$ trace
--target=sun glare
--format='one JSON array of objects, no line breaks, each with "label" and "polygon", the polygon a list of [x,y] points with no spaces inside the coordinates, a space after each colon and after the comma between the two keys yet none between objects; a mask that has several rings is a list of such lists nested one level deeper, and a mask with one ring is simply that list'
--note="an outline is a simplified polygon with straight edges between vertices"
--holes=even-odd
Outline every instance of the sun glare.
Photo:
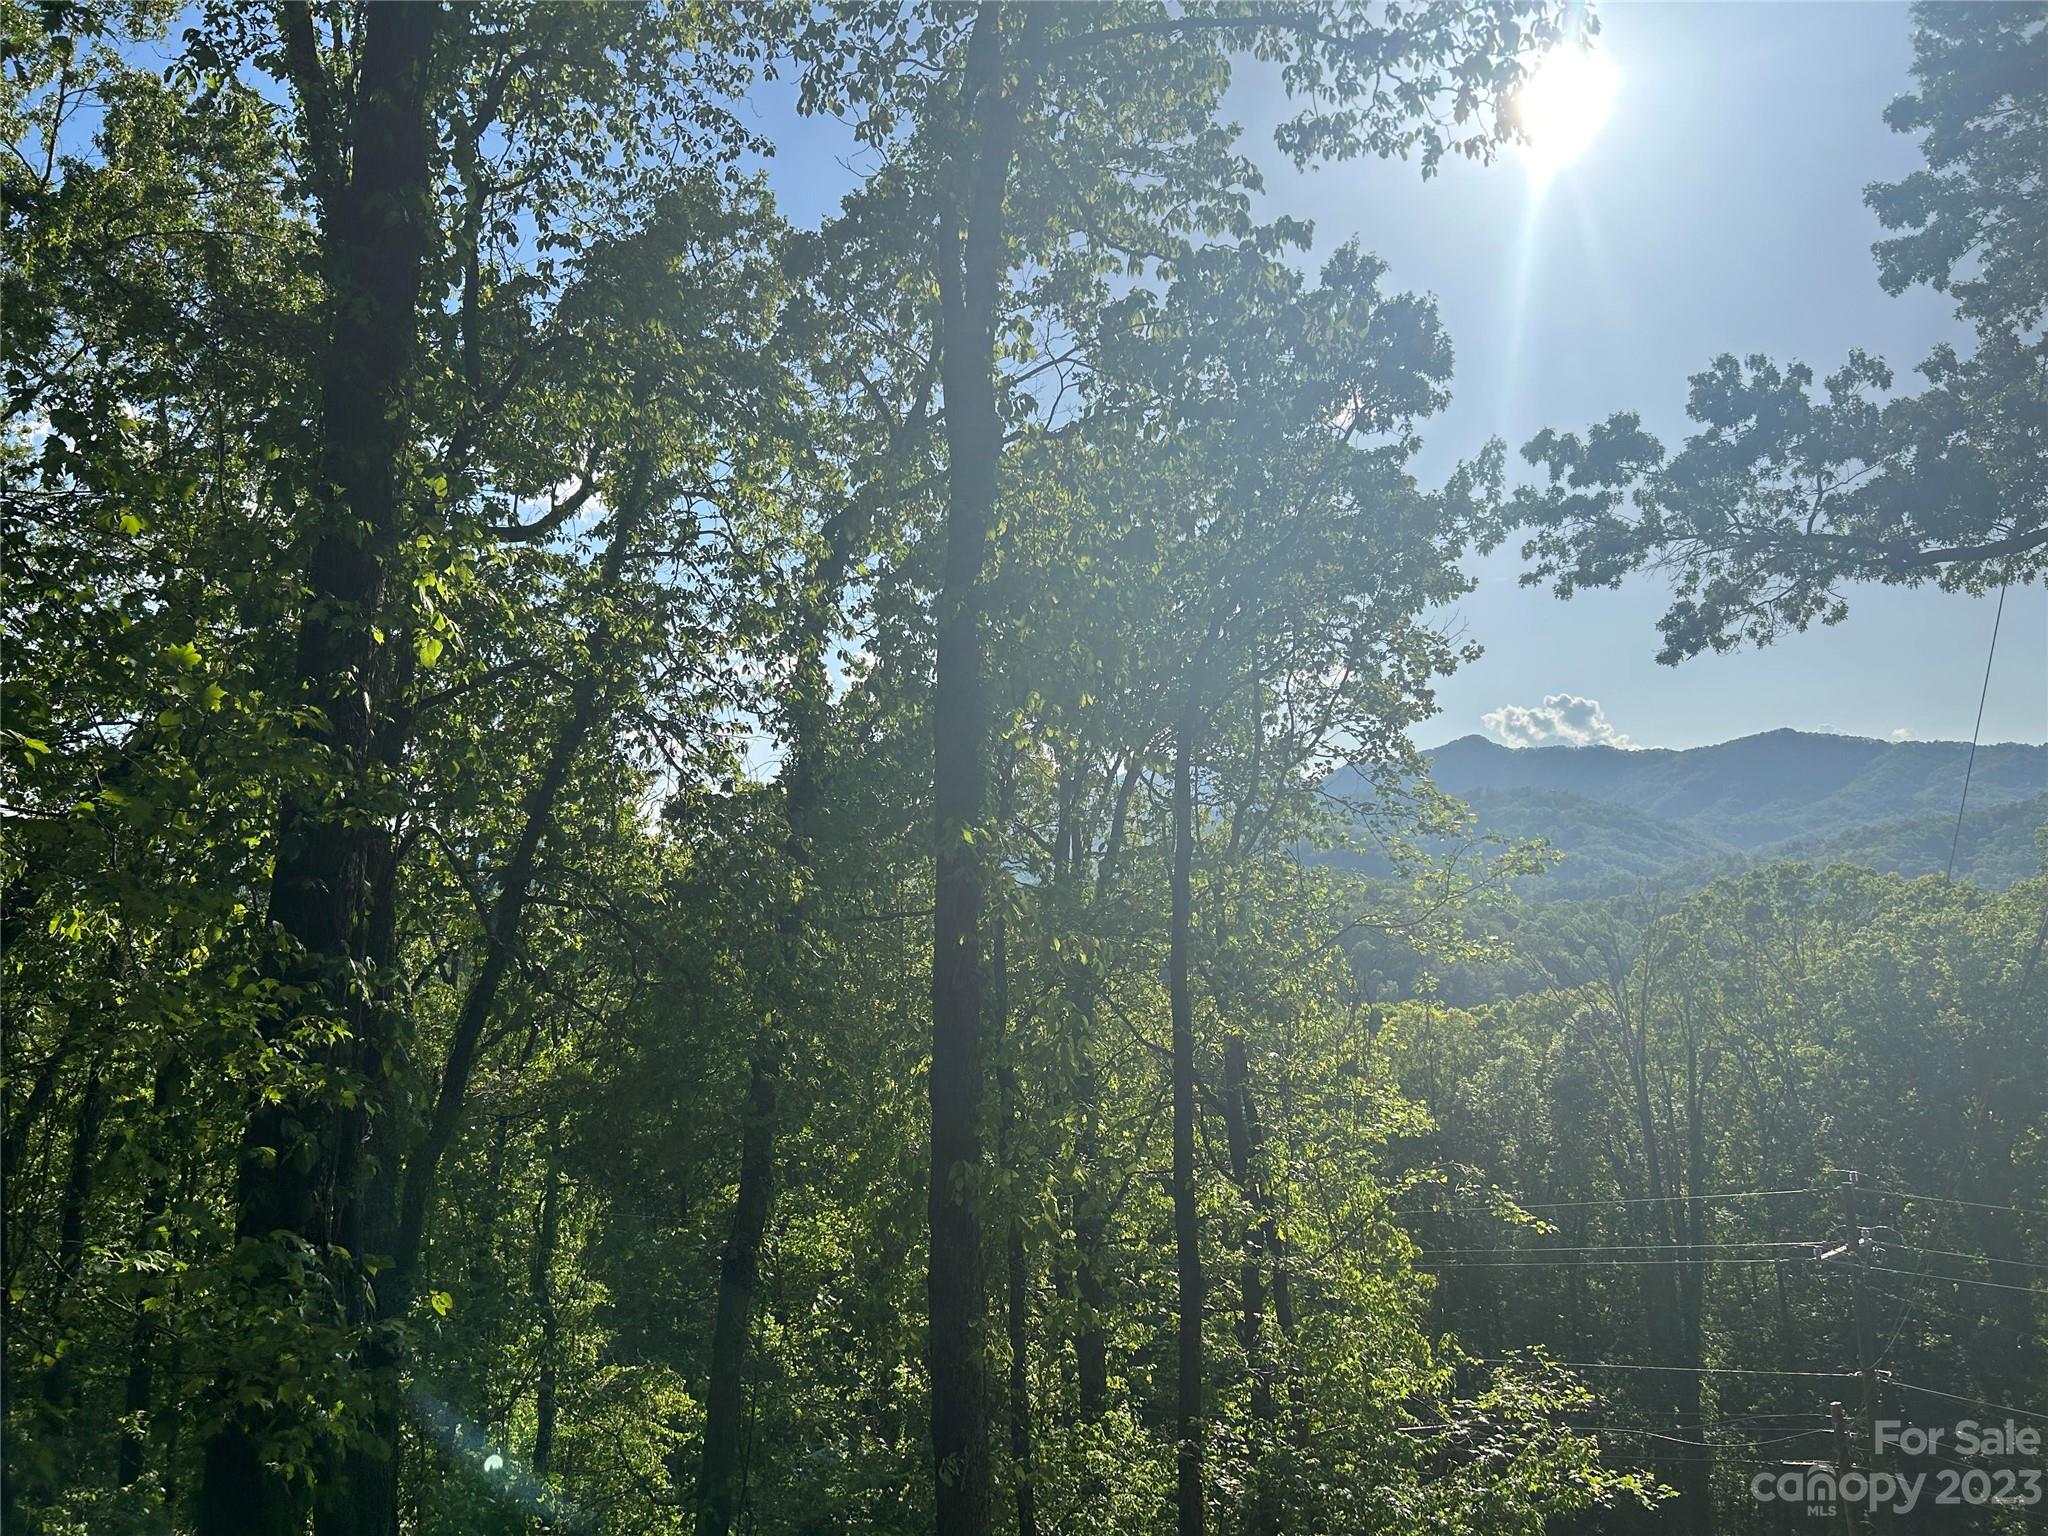
[{"label": "sun glare", "polygon": [[1555,47],[1540,60],[1515,97],[1511,112],[1525,139],[1518,145],[1532,176],[1541,183],[1581,156],[1598,134],[1611,110],[1616,84],[1615,68],[1608,55],[1575,42]]}]

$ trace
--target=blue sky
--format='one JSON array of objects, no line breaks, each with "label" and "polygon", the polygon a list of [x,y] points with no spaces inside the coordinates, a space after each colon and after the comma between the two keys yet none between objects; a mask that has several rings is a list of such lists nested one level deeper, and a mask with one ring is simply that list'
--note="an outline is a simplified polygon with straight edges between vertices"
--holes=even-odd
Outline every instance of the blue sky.
[{"label": "blue sky", "polygon": [[[1267,210],[1314,219],[1320,250],[1355,236],[1391,264],[1390,285],[1433,293],[1457,348],[1456,400],[1431,427],[1420,469],[1430,479],[1497,433],[1515,448],[1541,427],[1579,428],[1617,409],[1636,409],[1668,443],[1684,433],[1685,378],[1723,350],[1805,360],[1824,373],[1858,345],[1889,359],[1903,376],[1936,340],[1961,335],[1938,294],[1884,295],[1868,251],[1879,229],[1860,199],[1867,182],[1895,177],[1918,163],[1912,141],[1885,128],[1881,110],[1908,82],[1909,14],[1904,4],[1620,3],[1602,9],[1602,41],[1618,72],[1612,114],[1588,151],[1539,192],[1516,156],[1486,167],[1455,163],[1426,183],[1410,165],[1371,162],[1293,173],[1259,134],[1246,147],[1269,168]],[[1518,585],[1511,548],[1472,565],[1479,584],[1451,617],[1487,654],[1441,686],[1442,713],[1418,733],[1425,744],[1486,729],[1484,716],[1513,720],[1559,695],[1597,703],[1609,730],[1639,745],[1686,747],[1780,727],[1952,739],[1970,735],[1992,629],[1993,603],[1924,590],[1858,589],[1846,622],[1751,651],[1663,668],[1653,661],[1664,588],[1652,579],[1562,602]],[[2048,741],[2048,592],[2035,585],[2009,594],[1985,714],[1984,739]],[[786,213],[803,223],[817,220],[848,186],[846,133],[837,123],[793,120],[782,88],[761,94],[757,121],[781,146],[769,172]],[[1279,106],[1263,81],[1244,81],[1232,96],[1240,122],[1271,121]]]},{"label": "blue sky", "polygon": [[[1882,107],[1908,83],[1909,15],[1903,4],[1620,4],[1603,9],[1602,43],[1617,65],[1614,111],[1593,146],[1539,195],[1518,162],[1453,167],[1427,185],[1395,165],[1346,166],[1274,182],[1274,205],[1320,215],[1326,236],[1349,224],[1392,265],[1395,279],[1435,293],[1458,350],[1457,401],[1431,434],[1424,466],[1445,464],[1492,433],[1517,446],[1542,425],[1578,427],[1617,409],[1637,408],[1668,443],[1684,432],[1685,377],[1722,350],[1806,359],[1823,373],[1860,345],[1906,369],[1941,338],[1960,335],[1941,296],[1919,291],[1891,299],[1877,285],[1868,248],[1879,228],[1860,200],[1862,187],[1917,165],[1914,143],[1883,126]],[[1781,726],[1952,739],[1970,734],[1990,636],[1993,604],[1926,590],[1866,589],[1852,595],[1850,618],[1767,648],[1661,668],[1653,661],[1664,588],[1652,579],[1560,604],[1545,591],[1519,588],[1513,549],[1474,565],[1479,584],[1459,616],[1488,655],[1447,683],[1427,741],[1480,729],[1486,713],[1567,693],[1598,700],[1614,729],[1645,745],[1688,746]],[[2048,597],[2038,585],[2009,595],[1985,716],[1985,739],[2048,739]]]}]

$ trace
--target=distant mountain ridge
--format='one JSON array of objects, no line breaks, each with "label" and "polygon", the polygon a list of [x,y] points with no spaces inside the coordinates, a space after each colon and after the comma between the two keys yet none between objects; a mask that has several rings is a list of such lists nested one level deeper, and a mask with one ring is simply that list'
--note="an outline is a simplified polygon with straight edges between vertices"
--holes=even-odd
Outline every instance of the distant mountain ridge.
[{"label": "distant mountain ridge", "polygon": [[1700,748],[1627,750],[1603,746],[1508,748],[1474,735],[1427,752],[1436,784],[1469,803],[1482,831],[1517,838],[1546,838],[1564,857],[1549,874],[1522,882],[1526,895],[1550,899],[1596,898],[1649,887],[1686,891],[1755,864],[1781,858],[1847,863],[1914,876],[1944,871],[1954,839],[1957,876],[2000,889],[2038,870],[2034,831],[2048,821],[2048,747],[2006,742],[1978,747],[1960,838],[1954,825],[1969,749],[1967,742],[1898,742],[1781,730]]},{"label": "distant mountain ridge", "polygon": [[[1970,746],[1959,742],[1894,742],[1786,729],[1698,748],[1627,750],[1603,746],[1508,748],[1476,735],[1459,738],[1427,754],[1437,786],[1462,797],[1481,791],[1553,790],[1625,808],[1740,850],[1756,850],[1791,839],[1808,839],[1892,820],[1955,814]],[[1984,810],[2048,794],[2048,745],[2002,743],[1979,746],[1970,781],[1970,808]]]}]

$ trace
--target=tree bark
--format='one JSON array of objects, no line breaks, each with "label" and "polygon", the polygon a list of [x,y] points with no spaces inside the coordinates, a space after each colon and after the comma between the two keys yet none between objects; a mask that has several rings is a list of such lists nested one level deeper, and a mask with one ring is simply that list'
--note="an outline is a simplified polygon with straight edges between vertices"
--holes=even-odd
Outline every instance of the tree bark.
[{"label": "tree bark", "polygon": [[[182,1057],[172,1057],[158,1066],[152,1090],[151,1126],[158,1143],[151,1149],[151,1170],[147,1179],[136,1247],[141,1252],[151,1247],[153,1234],[169,1208],[170,1174],[162,1156],[168,1149],[165,1124],[187,1069]],[[124,1383],[123,1414],[140,1425],[152,1402],[157,1324],[152,1312],[139,1308],[130,1332],[128,1364]],[[117,1459],[117,1485],[125,1488],[135,1482],[147,1464],[149,1433],[143,1427],[124,1432]]]},{"label": "tree bark", "polygon": [[[20,1110],[7,1115],[4,1136],[0,1136],[0,1174],[4,1174],[9,1197],[5,1205],[6,1234],[14,1239],[16,1209],[29,1185],[19,1174],[29,1135],[54,1096],[61,1070],[74,1044],[71,1035],[61,1039],[37,1070],[36,1076]],[[22,1243],[12,1240],[1,1277],[11,1282]],[[0,1309],[5,1307],[10,1286],[0,1287]],[[11,1079],[17,1076],[17,1070],[10,1061],[7,1072]],[[5,1312],[0,1310],[0,1323],[5,1321]]]},{"label": "tree bark", "polygon": [[551,1150],[544,1177],[541,1208],[530,1272],[532,1298],[541,1321],[536,1398],[536,1427],[531,1463],[533,1480],[545,1490],[551,1462],[557,1415],[557,1346],[561,1320],[553,1295],[552,1270],[559,1233],[560,1176]]},{"label": "tree bark", "polygon": [[1253,1497],[1247,1525],[1248,1536],[1272,1536],[1279,1528],[1276,1492],[1263,1457],[1265,1442],[1270,1442],[1276,1421],[1273,1362],[1265,1344],[1265,1262],[1272,1259],[1276,1281],[1280,1273],[1276,1222],[1258,1172],[1259,1128],[1251,1091],[1246,1043],[1241,1035],[1232,1034],[1224,1043],[1224,1106],[1232,1178],[1252,1213],[1241,1238],[1239,1341],[1245,1355],[1255,1439],[1249,1451],[1253,1459]]},{"label": "tree bark", "polygon": [[[591,634],[588,663],[571,686],[566,715],[526,796],[518,832],[486,920],[484,955],[458,1012],[427,1127],[408,1158],[391,1141],[378,1158],[378,1180],[363,1198],[358,1229],[387,1233],[392,1262],[375,1277],[371,1311],[378,1322],[401,1320],[414,1300],[439,1166],[462,1128],[467,1090],[481,1043],[516,953],[539,854],[552,827],[554,810],[577,756],[602,713],[615,636],[610,621],[600,617]],[[397,1536],[402,1421],[397,1393],[402,1360],[388,1333],[380,1332],[368,1347],[364,1368],[372,1374],[371,1441],[347,1450],[342,1474],[321,1493],[316,1514],[317,1536]],[[630,467],[598,573],[597,590],[608,597],[617,594],[634,537],[652,509],[652,469],[644,455]]]},{"label": "tree bark", "polygon": [[1684,1372],[1676,1378],[1680,1384],[1679,1435],[1702,1442],[1686,1466],[1694,1508],[1690,1517],[1694,1532],[1705,1536],[1716,1527],[1712,1503],[1714,1453],[1706,1430],[1701,1369],[1703,1363],[1706,1266],[1702,1246],[1706,1237],[1703,1205],[1699,1197],[1707,1178],[1705,1103],[1706,1085],[1702,1075],[1696,1019],[1688,1016],[1685,1022],[1687,1058],[1685,1076],[1686,1118],[1685,1200],[1673,1213],[1672,1227],[1688,1246],[1689,1263],[1671,1267],[1680,1271],[1679,1341]]},{"label": "tree bark", "polygon": [[[323,255],[331,293],[331,323],[321,370],[321,456],[316,483],[319,526],[309,563],[294,675],[301,696],[319,712],[305,732],[331,756],[340,797],[288,795],[281,807],[268,916],[296,951],[284,978],[301,989],[302,1003],[266,1022],[271,1040],[286,1041],[303,1025],[347,1016],[346,987],[365,891],[366,842],[352,800],[367,775],[373,726],[368,698],[387,553],[398,531],[403,457],[409,434],[406,388],[417,347],[417,313],[433,215],[427,109],[429,58],[438,24],[438,6],[371,7],[362,20],[362,49],[348,181],[324,204]],[[279,1232],[326,1250],[332,1239],[329,1193],[339,1127],[316,1099],[257,1104],[245,1125],[236,1193],[236,1239],[253,1249],[257,1306],[291,1307],[295,1282],[273,1246]],[[206,1446],[196,1515],[199,1536],[280,1536],[304,1523],[304,1477],[288,1482],[266,1461],[269,1414],[231,1405]],[[307,102],[309,121],[328,122],[323,103]],[[315,159],[340,160],[330,142],[315,146]],[[222,1381],[224,1405],[236,1401],[232,1381]],[[311,1169],[297,1150],[312,1142]]]},{"label": "tree bark", "polygon": [[824,653],[856,552],[855,508],[849,507],[826,525],[826,549],[805,584],[806,603],[785,715],[786,759],[782,775],[786,857],[793,893],[779,911],[780,992],[760,1028],[749,1063],[749,1082],[741,1119],[741,1153],[735,1205],[721,1259],[697,1497],[697,1536],[727,1536],[739,1507],[744,1417],[743,1377],[761,1250],[772,1205],[776,1164],[778,1098],[790,1022],[809,1005],[805,985],[805,935],[812,921],[825,796],[823,739],[829,724],[830,683]]},{"label": "tree bark", "polygon": [[1203,1473],[1203,1289],[1195,1158],[1195,1047],[1189,974],[1191,962],[1194,737],[1200,720],[1193,686],[1174,737],[1172,804],[1171,920],[1169,962],[1173,1136],[1173,1212],[1178,1278],[1177,1323],[1178,1332],[1177,1449],[1176,1503],[1178,1536],[1202,1536],[1205,1525]]},{"label": "tree bark", "polygon": [[[1007,87],[1003,7],[985,2],[975,14],[960,93],[963,158],[951,171],[953,205],[941,222],[937,265],[942,311],[940,358],[948,458],[945,554],[936,610],[936,682],[933,708],[935,881],[930,1113],[928,1310],[936,1525],[945,1536],[988,1536],[992,1523],[985,1343],[986,1317],[979,1181],[982,1154],[981,923],[986,872],[977,840],[984,830],[987,720],[982,677],[980,584],[996,499],[1002,441],[995,353],[996,311],[1009,260],[1003,210],[1016,139],[1021,89]],[[1025,10],[1021,52],[1028,60],[1046,23],[1044,6]]]},{"label": "tree bark", "polygon": [[[1064,1183],[1062,1202],[1074,1235],[1071,1253],[1061,1255],[1056,1272],[1059,1293],[1074,1309],[1072,1336],[1080,1410],[1084,1420],[1098,1419],[1107,1407],[1108,1381],[1103,1201],[1099,1191],[1100,1137],[1098,1126],[1100,1090],[1092,1060],[1096,1003],[1086,952],[1071,950],[1059,960],[1068,1014],[1069,1044],[1074,1064],[1066,1106],[1077,1118],[1072,1164]],[[1083,879],[1082,771],[1072,766],[1062,773],[1059,846],[1064,846],[1066,856],[1054,860],[1054,911],[1075,914],[1065,920],[1084,930],[1089,926],[1081,890]],[[1107,848],[1098,868],[1097,902],[1113,878],[1111,854]]]},{"label": "tree bark", "polygon": [[[1093,1069],[1084,1064],[1076,1090],[1081,1123],[1077,1138],[1077,1171],[1073,1201],[1077,1318],[1074,1338],[1079,1406],[1084,1419],[1099,1419],[1108,1407],[1108,1350],[1106,1320],[1108,1305],[1106,1219],[1100,1181],[1100,1137],[1097,1125],[1099,1091]],[[1076,1048],[1085,1053],[1089,1044],[1084,1038]]]},{"label": "tree bark", "polygon": [[[1645,1283],[1649,1328],[1661,1363],[1666,1367],[1669,1410],[1682,1438],[1703,1442],[1699,1333],[1689,1318],[1685,1298],[1688,1265],[1672,1262],[1649,1267]],[[1666,1150],[1650,1089],[1650,1005],[1646,995],[1634,1007],[1617,1010],[1616,1025],[1622,1040],[1649,1191],[1657,1198],[1648,1208],[1655,1224],[1651,1237],[1675,1260],[1686,1226],[1676,1178],[1666,1167]],[[1686,1451],[1672,1480],[1680,1491],[1678,1522],[1695,1536],[1705,1536],[1712,1528],[1709,1450]]]},{"label": "tree bark", "polygon": [[751,1062],[748,1093],[742,1117],[739,1183],[731,1224],[721,1260],[698,1494],[697,1530],[700,1536],[723,1536],[730,1530],[738,1505],[743,1427],[743,1372],[760,1256],[770,1208],[774,1170],[774,1119],[776,1112],[776,1061],[767,1051],[757,1049]]},{"label": "tree bark", "polygon": [[[399,1294],[406,1303],[422,1251],[439,1164],[460,1130],[467,1090],[481,1040],[515,956],[539,853],[551,828],[555,807],[575,760],[595,726],[602,709],[615,640],[611,621],[600,617],[589,640],[587,664],[572,685],[567,710],[539,774],[529,786],[517,835],[487,918],[484,955],[458,1014],[425,1137],[405,1166],[392,1273]],[[617,595],[634,537],[650,511],[653,493],[651,464],[643,457],[631,467],[599,571],[597,590],[606,596]]]},{"label": "tree bark", "polygon": [[[402,1017],[389,994],[389,979],[398,956],[398,880],[403,854],[393,828],[385,824],[369,832],[369,906],[363,950],[369,984],[358,999],[356,1033],[359,1045],[356,1067],[365,1089],[354,1108],[343,1115],[335,1182],[341,1207],[336,1228],[358,1271],[347,1290],[348,1322],[356,1328],[379,1313],[377,1289],[382,1280],[365,1263],[368,1255],[389,1253],[394,1243],[394,1206],[402,1149],[398,1106],[388,1101],[393,1067],[404,1054]],[[356,1365],[369,1383],[368,1433],[339,1448],[315,1493],[314,1536],[396,1536],[402,1432],[397,1376],[403,1360],[395,1336],[381,1330],[360,1338]],[[386,690],[393,703],[376,731],[375,756],[380,769],[393,774],[401,767],[412,729],[411,688],[415,658],[408,636],[396,646]]]},{"label": "tree bark", "polygon": [[[1007,1417],[1018,1536],[1036,1536],[1037,1524],[1032,1457],[1028,1322],[1028,1257],[1022,1220],[1013,1209],[1006,1224],[1005,1259],[1005,1322],[1009,1353]],[[1014,1061],[1018,1043],[1010,1039],[1008,971],[1007,917],[999,908],[991,925],[990,949],[991,1001],[991,1038],[1001,1042],[1006,1055],[1000,1074],[1003,1103],[997,1158],[1015,1187],[1017,1163],[1018,1084]],[[1009,792],[1006,781],[1004,814],[1007,821]]]},{"label": "tree bark", "polygon": [[1019,1536],[1036,1536],[1037,1528],[1031,1425],[1028,1323],[1028,1258],[1022,1222],[1013,1216],[1008,1227],[1006,1247],[1006,1321],[1010,1353],[1009,1376],[1009,1420],[1010,1446],[1015,1478],[1015,1501]]},{"label": "tree bark", "polygon": [[67,1178],[60,1206],[55,1272],[48,1314],[58,1334],[52,1341],[54,1358],[42,1381],[43,1399],[54,1408],[62,1409],[70,1402],[72,1386],[72,1361],[62,1336],[67,1312],[82,1262],[87,1209],[90,1203],[98,1164],[99,1143],[107,1099],[104,1080],[96,1061],[89,1069],[75,1124]]}]

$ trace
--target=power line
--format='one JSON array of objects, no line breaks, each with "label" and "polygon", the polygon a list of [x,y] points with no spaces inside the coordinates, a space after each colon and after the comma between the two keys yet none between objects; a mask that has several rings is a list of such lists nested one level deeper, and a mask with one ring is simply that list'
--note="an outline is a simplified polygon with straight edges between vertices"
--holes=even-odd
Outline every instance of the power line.
[{"label": "power line", "polygon": [[[1900,1302],[1901,1309],[1890,1335],[1873,1363],[1873,1369],[1880,1368],[1900,1339],[1907,1323],[1913,1315],[1919,1298],[1915,1296],[1910,1298],[1890,1297]],[[1881,1296],[1890,1294],[1880,1290]]]},{"label": "power line", "polygon": [[1903,1191],[1871,1185],[1858,1186],[1868,1193],[1905,1200],[1941,1204],[1966,1208],[2006,1212],[2048,1219],[2048,1210]]},{"label": "power line", "polygon": [[1959,1339],[1963,1328],[1979,1330],[1992,1325],[1981,1314],[1960,1312],[1950,1302],[1921,1293],[1908,1297],[1879,1286],[1873,1286],[1875,1294],[1897,1302],[1917,1316],[1924,1315],[1926,1321],[1950,1325],[1944,1330],[1951,1339]]},{"label": "power line", "polygon": [[1952,881],[1953,873],[1978,741],[1980,736],[1988,689],[2010,577],[2010,569],[2001,585],[1980,696],[1980,701],[1973,732],[1952,840],[1952,845],[1944,881]]},{"label": "power line", "polygon": [[1499,1203],[1479,1203],[1445,1207],[1413,1207],[1393,1210],[1390,1214],[1397,1216],[1442,1215],[1476,1212],[1500,1214],[1505,1206],[1521,1212],[1638,1205],[1643,1204],[1709,1203],[1758,1198],[1783,1197],[1833,1192],[1813,1187],[1742,1191],[1708,1195],[1677,1196],[1614,1197],[1603,1199],[1559,1202],[1523,1203],[1503,1194]]},{"label": "power line", "polygon": [[1992,1264],[2000,1264],[2048,1272],[2048,1265],[2021,1259],[2002,1258],[1986,1254],[1926,1247],[1901,1242],[1897,1243],[1879,1243],[1879,1248],[1900,1248],[1924,1255],[1950,1257],[1959,1259]]},{"label": "power line", "polygon": [[1871,1272],[1960,1285],[1968,1285],[2040,1297],[2048,1298],[2048,1290],[2035,1287],[1964,1277],[1930,1274],[1923,1271],[1909,1271],[1881,1266],[1853,1266],[1849,1267]]},{"label": "power line", "polygon": [[1831,1426],[1820,1426],[1761,1440],[1696,1440],[1629,1426],[1613,1425],[1583,1426],[1595,1432],[1638,1436],[1663,1442],[1705,1449],[1756,1450],[1805,1438],[1833,1433]]},{"label": "power line", "polygon": [[1697,1367],[1597,1361],[1559,1361],[1545,1360],[1538,1362],[1508,1358],[1473,1357],[1481,1364],[1522,1366],[1538,1363],[1571,1370],[1599,1369],[1644,1372],[1679,1372],[1691,1374],[1776,1377],[1808,1379],[1849,1380],[1860,1375],[1856,1370],[1832,1371],[1788,1370],[1771,1368]]},{"label": "power line", "polygon": [[1825,1424],[1829,1419],[1829,1415],[1820,1411],[1766,1410],[1717,1416],[1714,1424],[1719,1427],[1737,1427],[1753,1424],[1759,1428],[1768,1427],[1759,1421],[1774,1420],[1817,1420]]},{"label": "power line", "polygon": [[2020,1416],[2048,1422],[2048,1414],[2034,1410],[1967,1397],[1887,1377],[1888,1384],[1901,1389],[1914,1391],[1962,1404]]},{"label": "power line", "polygon": [[[1832,1428],[1825,1424],[1763,1439],[1695,1439],[1674,1435],[1638,1424],[1602,1423],[1550,1424],[1545,1427],[1576,1435],[1608,1434],[1641,1437],[1678,1445],[1714,1450],[1755,1450],[1814,1436],[1832,1434]],[[1492,1427],[1482,1420],[1446,1421],[1393,1427],[1396,1433],[1417,1433],[1443,1431],[1466,1431]],[[1713,1424],[1698,1426],[1703,1430],[1734,1426],[1739,1420],[1717,1420]],[[1670,1428],[1684,1428],[1690,1426],[1676,1425]]]},{"label": "power line", "polygon": [[[1565,1259],[1500,1260],[1467,1261],[1419,1260],[1415,1267],[1426,1269],[1462,1269],[1520,1267],[1542,1267],[1580,1269],[1596,1267],[1629,1267],[1692,1264],[1776,1265],[1792,1261],[1785,1258],[1752,1258],[1705,1255],[1693,1257],[1577,1260]],[[1804,1262],[1818,1262],[1818,1254],[1810,1254]],[[1800,1247],[1817,1247],[1801,1243]]]},{"label": "power line", "polygon": [[1818,1249],[1825,1245],[1820,1241],[1747,1240],[1721,1243],[1646,1243],[1599,1245],[1543,1245],[1539,1247],[1524,1245],[1424,1250],[1422,1256],[1476,1255],[1499,1253],[1535,1254],[1540,1253],[1617,1253],[1655,1250],[1663,1253],[1694,1252],[1729,1249],[1778,1248]]},{"label": "power line", "polygon": [[[1712,1461],[1716,1468],[1738,1468],[1783,1471],[1792,1468],[1832,1470],[1836,1464],[1831,1458],[1787,1456],[1775,1459],[1717,1456]],[[1626,1452],[1626,1462],[1630,1468],[1643,1465],[1652,1469],[1672,1466],[1699,1466],[1702,1458],[1674,1451],[1664,1455],[1642,1450]],[[1625,1454],[1617,1450],[1617,1458]]]}]

